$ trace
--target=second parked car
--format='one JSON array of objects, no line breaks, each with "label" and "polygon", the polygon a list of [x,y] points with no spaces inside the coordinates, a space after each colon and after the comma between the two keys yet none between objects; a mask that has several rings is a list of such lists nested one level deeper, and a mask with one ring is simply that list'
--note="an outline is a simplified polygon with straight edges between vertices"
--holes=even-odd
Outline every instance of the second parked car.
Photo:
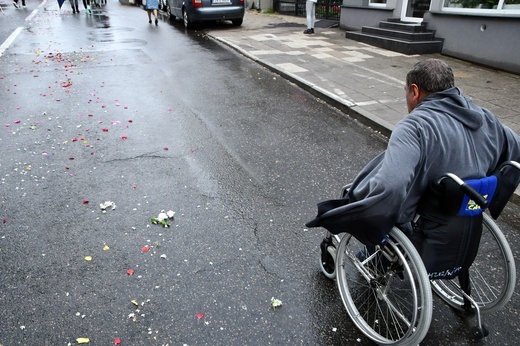
[{"label": "second parked car", "polygon": [[178,17],[183,19],[186,28],[192,28],[196,22],[206,21],[229,20],[235,25],[238,26],[242,24],[245,10],[244,0],[166,0],[167,4],[167,12],[171,19]]}]

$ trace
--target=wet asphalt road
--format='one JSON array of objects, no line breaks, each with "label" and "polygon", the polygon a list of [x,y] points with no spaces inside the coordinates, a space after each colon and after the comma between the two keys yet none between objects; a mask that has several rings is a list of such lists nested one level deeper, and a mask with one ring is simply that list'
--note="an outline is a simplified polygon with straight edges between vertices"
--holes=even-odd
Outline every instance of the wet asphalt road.
[{"label": "wet asphalt road", "polygon": [[[86,336],[92,345],[111,345],[119,337],[122,345],[333,345],[370,344],[354,327],[342,307],[335,285],[320,274],[317,260],[321,231],[305,229],[304,223],[314,216],[316,201],[336,197],[338,188],[353,177],[365,162],[385,148],[385,139],[277,76],[207,38],[203,30],[186,32],[180,21],[172,23],[161,20],[159,27],[149,26],[143,10],[112,2],[92,16],[71,15],[68,2],[60,15],[54,3],[45,5],[29,22],[12,9],[5,16],[13,21],[1,28],[24,26],[24,30],[0,59],[0,205],[0,276],[0,345],[66,345]],[[462,321],[443,304],[436,302],[431,330],[423,345],[473,344]],[[513,345],[519,333],[517,323],[520,300],[517,293],[508,308],[486,318],[492,334],[482,344]],[[518,209],[510,206],[503,218],[516,221],[503,226],[513,243],[518,243]],[[169,229],[149,223],[162,209],[176,211]],[[103,213],[99,203],[112,201],[118,206]],[[272,297],[282,300],[283,306],[275,311],[269,306]]]}]

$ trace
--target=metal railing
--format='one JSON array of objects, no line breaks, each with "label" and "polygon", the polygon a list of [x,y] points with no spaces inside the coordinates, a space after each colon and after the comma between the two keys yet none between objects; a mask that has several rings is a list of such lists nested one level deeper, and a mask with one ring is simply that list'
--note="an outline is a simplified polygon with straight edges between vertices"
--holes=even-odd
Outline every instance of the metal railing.
[{"label": "metal railing", "polygon": [[[280,13],[280,14],[293,15],[301,17],[306,17],[306,0],[274,0],[273,5],[274,11]],[[339,22],[340,16],[341,6],[344,0],[319,0],[316,5],[316,19],[323,19],[338,20]]]}]

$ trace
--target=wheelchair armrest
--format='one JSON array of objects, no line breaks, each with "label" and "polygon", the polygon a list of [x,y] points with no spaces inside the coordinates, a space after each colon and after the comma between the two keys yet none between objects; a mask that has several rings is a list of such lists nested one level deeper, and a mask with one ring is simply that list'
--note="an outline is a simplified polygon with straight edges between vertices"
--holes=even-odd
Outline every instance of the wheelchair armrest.
[{"label": "wheelchair armrest", "polygon": [[515,161],[506,161],[499,166],[498,170],[501,172],[507,168],[507,167],[512,166],[516,168],[516,169],[520,171],[520,163],[519,163]]},{"label": "wheelchair armrest", "polygon": [[440,178],[437,183],[440,185],[445,178],[449,178],[456,183],[459,187],[460,191],[467,195],[469,197],[482,208],[485,209],[487,208],[489,203],[484,196],[483,196],[477,191],[472,187],[461,179],[456,175],[452,173],[448,173]]}]

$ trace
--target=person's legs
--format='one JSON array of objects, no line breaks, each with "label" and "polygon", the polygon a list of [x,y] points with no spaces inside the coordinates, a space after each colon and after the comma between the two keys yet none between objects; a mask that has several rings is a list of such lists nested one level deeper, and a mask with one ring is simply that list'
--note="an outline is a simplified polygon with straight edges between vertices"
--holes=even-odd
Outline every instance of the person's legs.
[{"label": "person's legs", "polygon": [[312,13],[314,5],[315,4],[311,1],[307,0],[306,3],[306,10],[307,28],[309,29],[313,28],[312,23]]},{"label": "person's legs", "polygon": [[155,25],[158,25],[158,13],[157,9],[154,9],[153,11],[155,19]]},{"label": "person's legs", "polygon": [[311,27],[310,27],[313,33],[314,33],[315,19],[316,2],[312,2],[311,15]]},{"label": "person's legs", "polygon": [[150,25],[152,23],[151,16],[151,14],[152,10],[147,9],[147,13]]},{"label": "person's legs", "polygon": [[18,0],[14,0],[13,3],[14,7],[17,8],[18,8]]},{"label": "person's legs", "polygon": [[304,34],[310,34],[314,33],[314,29],[315,15],[315,3],[311,1],[307,0],[306,3],[306,12],[307,26],[307,30],[304,31]]}]

